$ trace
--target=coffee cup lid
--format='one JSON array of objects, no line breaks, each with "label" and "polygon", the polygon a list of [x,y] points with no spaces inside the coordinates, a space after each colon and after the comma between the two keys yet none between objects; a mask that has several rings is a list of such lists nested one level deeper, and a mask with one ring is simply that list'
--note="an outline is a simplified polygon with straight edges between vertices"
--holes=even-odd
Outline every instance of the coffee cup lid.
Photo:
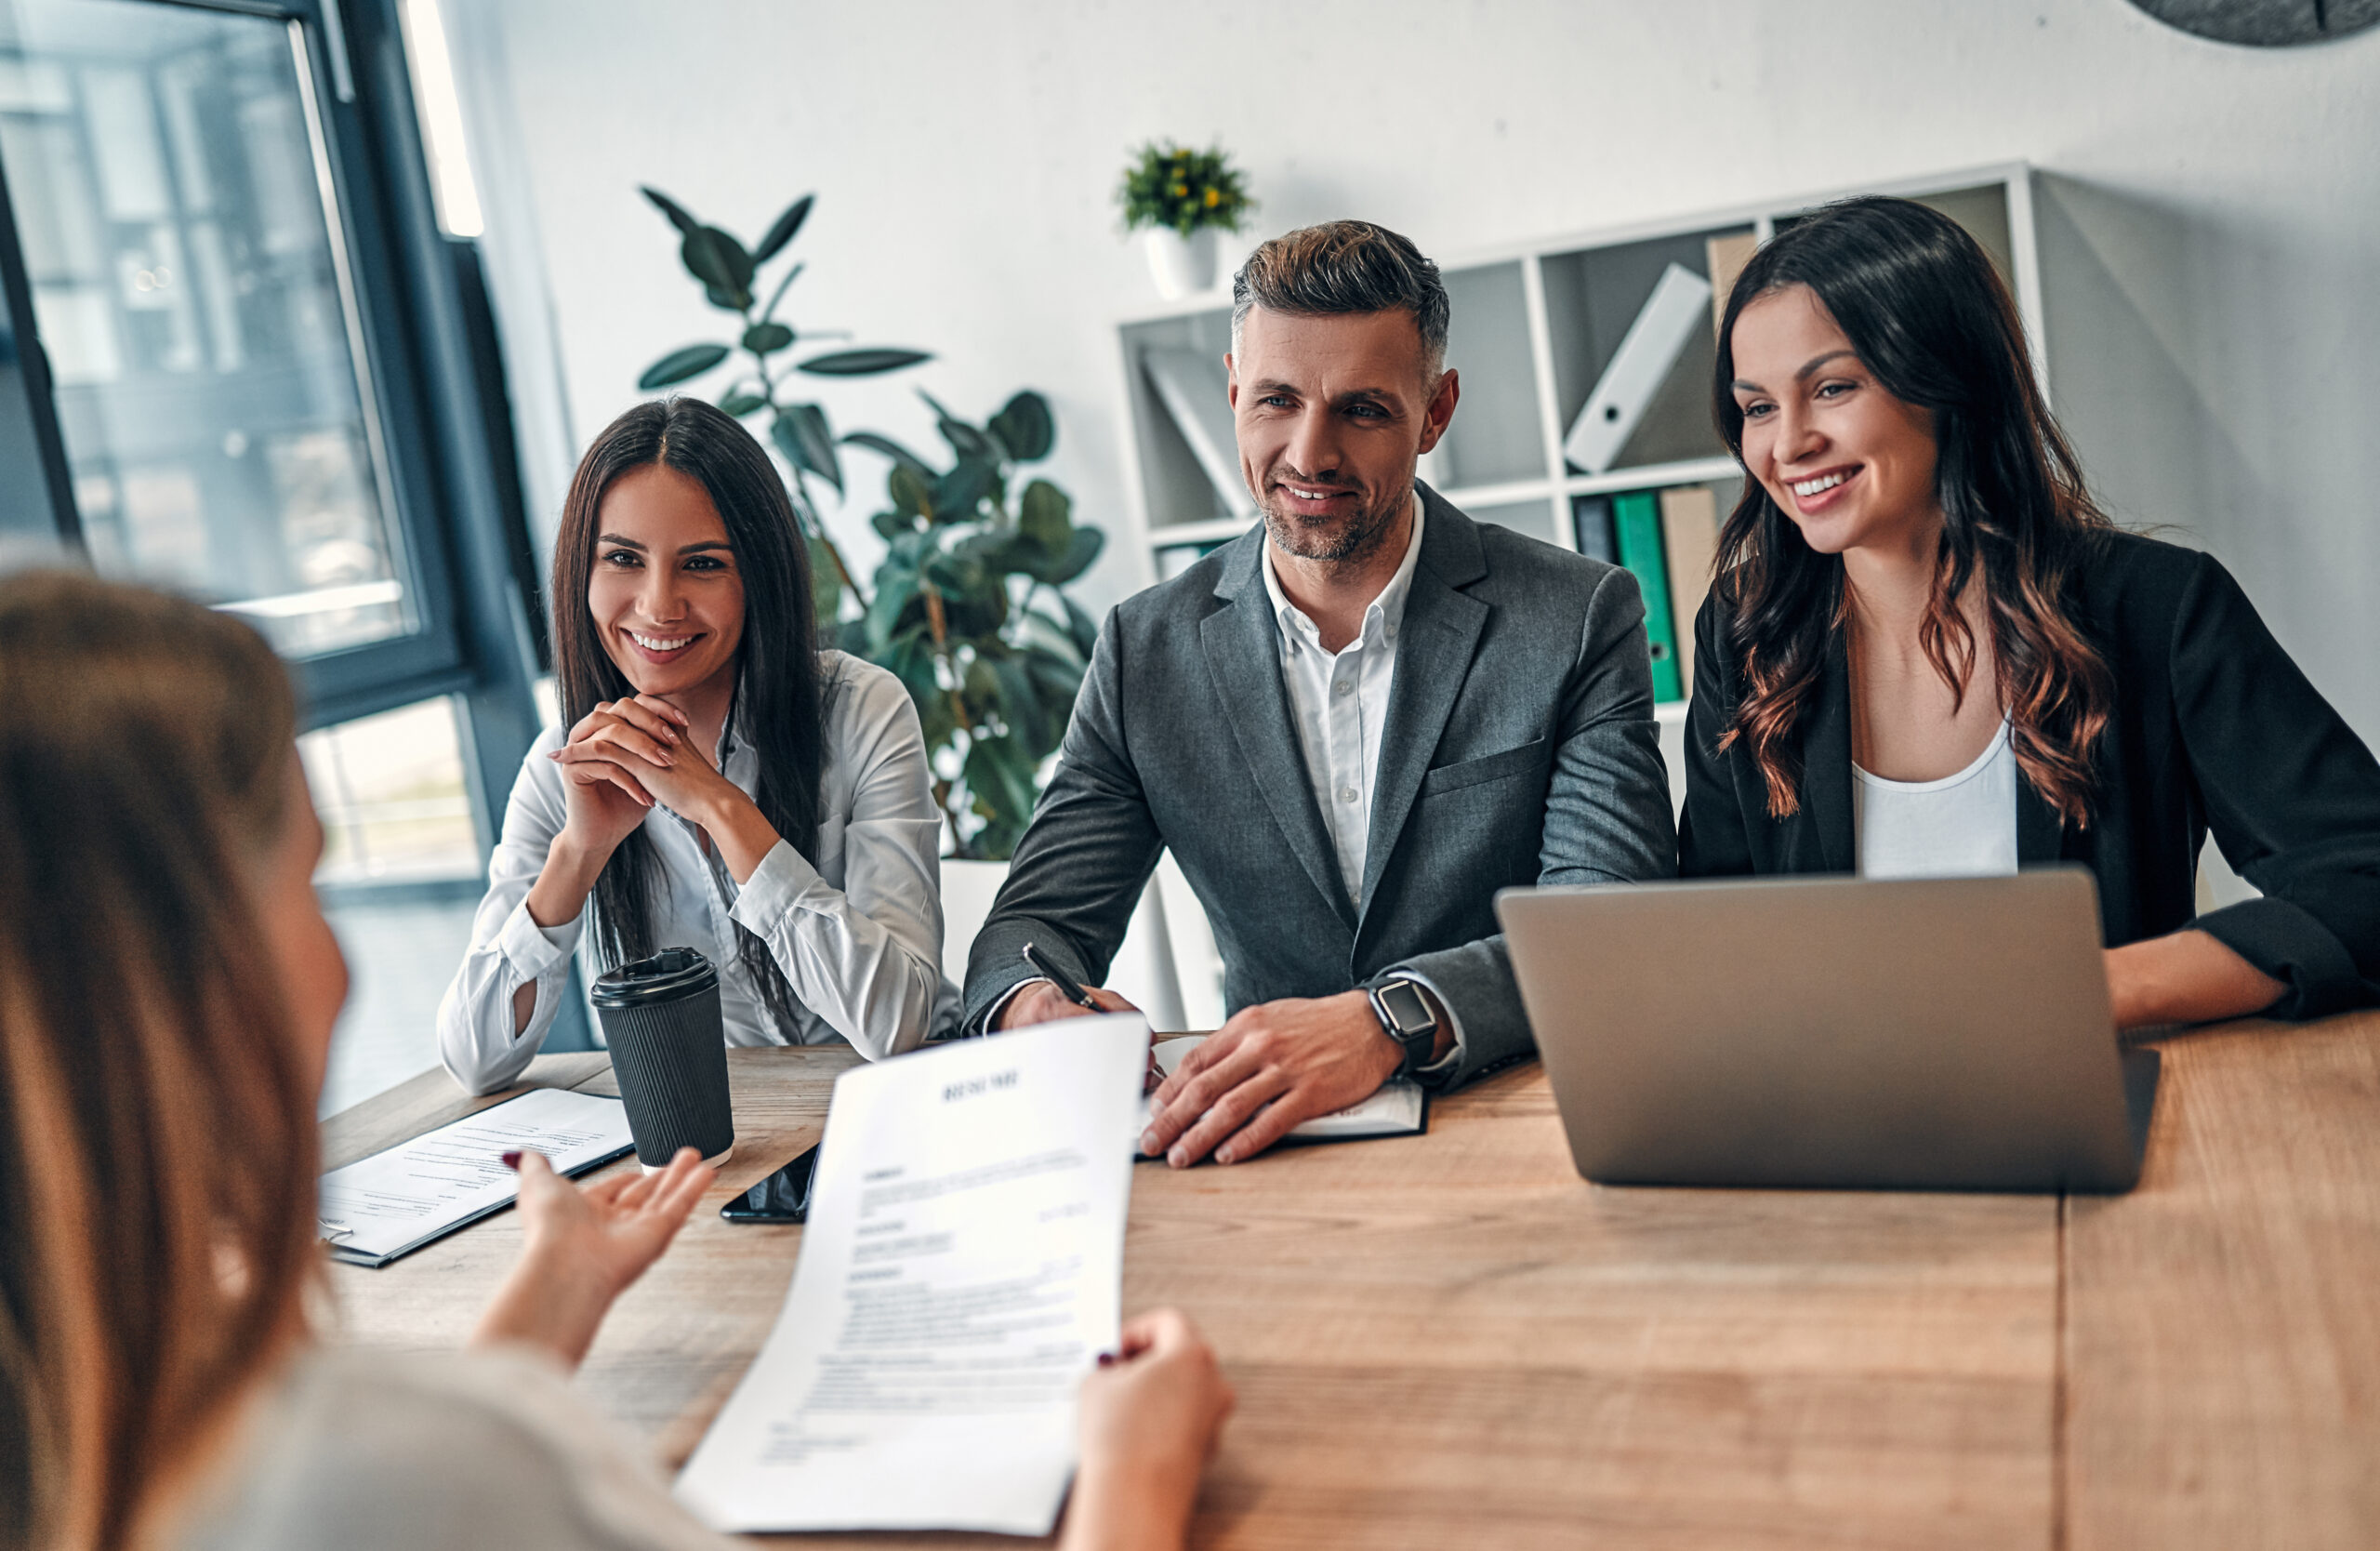
[{"label": "coffee cup lid", "polygon": [[717,971],[706,957],[692,948],[671,947],[650,957],[615,967],[596,978],[589,998],[597,1008],[619,1008],[679,1000],[717,987]]}]

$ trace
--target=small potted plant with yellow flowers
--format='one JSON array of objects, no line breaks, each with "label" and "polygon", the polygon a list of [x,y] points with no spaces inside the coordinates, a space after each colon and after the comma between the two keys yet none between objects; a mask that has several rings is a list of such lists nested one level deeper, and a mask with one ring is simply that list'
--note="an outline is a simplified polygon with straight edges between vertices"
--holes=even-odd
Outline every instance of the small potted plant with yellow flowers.
[{"label": "small potted plant with yellow flowers", "polygon": [[1220,146],[1198,151],[1170,143],[1151,142],[1142,147],[1126,169],[1117,192],[1127,231],[1144,230],[1145,248],[1157,287],[1167,299],[1178,299],[1208,290],[1215,284],[1217,231],[1236,231],[1254,205],[1246,190],[1244,175],[1231,165]]}]

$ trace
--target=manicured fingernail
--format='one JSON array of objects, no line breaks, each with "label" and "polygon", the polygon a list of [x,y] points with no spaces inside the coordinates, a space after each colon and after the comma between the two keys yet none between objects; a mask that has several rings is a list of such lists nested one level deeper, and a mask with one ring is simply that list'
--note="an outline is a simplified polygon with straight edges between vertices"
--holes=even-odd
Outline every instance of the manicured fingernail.
[{"label": "manicured fingernail", "polygon": [[1113,1352],[1103,1351],[1097,1355],[1097,1365],[1102,1368],[1106,1368],[1114,1365],[1117,1359],[1117,1354]]},{"label": "manicured fingernail", "polygon": [[507,1150],[500,1155],[501,1161],[508,1167],[517,1172],[521,1164],[522,1153],[518,1150]]}]

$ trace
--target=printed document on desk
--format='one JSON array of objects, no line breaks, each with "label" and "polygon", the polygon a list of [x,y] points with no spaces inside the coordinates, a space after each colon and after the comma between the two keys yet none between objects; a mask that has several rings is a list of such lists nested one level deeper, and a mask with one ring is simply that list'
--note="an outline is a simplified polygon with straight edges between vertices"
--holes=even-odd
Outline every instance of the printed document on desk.
[{"label": "printed document on desk", "polygon": [[1098,1355],[1118,1341],[1122,1244],[1130,1182],[1129,1156],[1116,1143],[1139,1107],[1148,1030],[1136,1014],[1078,1018],[937,1047],[846,1071],[838,1079],[820,1149],[813,1200],[790,1291],[770,1338],[679,1478],[678,1495],[721,1531],[951,1529],[1036,1535],[1052,1529],[1076,1465],[1077,1386]]},{"label": "printed document on desk", "polygon": [[377,1267],[445,1234],[513,1202],[518,1177],[500,1159],[509,1150],[539,1151],[562,1175],[577,1174],[619,1156],[632,1146],[623,1104],[618,1098],[538,1088],[321,1176],[318,1211],[320,1228],[335,1259]]}]

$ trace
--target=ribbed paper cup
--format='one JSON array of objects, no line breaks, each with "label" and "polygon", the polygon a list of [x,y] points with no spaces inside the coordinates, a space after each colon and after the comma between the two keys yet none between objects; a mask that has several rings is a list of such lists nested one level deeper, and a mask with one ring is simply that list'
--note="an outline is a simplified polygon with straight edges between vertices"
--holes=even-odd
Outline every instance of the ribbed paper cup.
[{"label": "ribbed paper cup", "polygon": [[603,1029],[639,1160],[648,1171],[665,1166],[681,1147],[693,1147],[715,1168],[730,1155],[734,1139],[717,971],[702,954],[690,948],[670,948],[644,960],[620,966],[598,977],[590,995]]}]

